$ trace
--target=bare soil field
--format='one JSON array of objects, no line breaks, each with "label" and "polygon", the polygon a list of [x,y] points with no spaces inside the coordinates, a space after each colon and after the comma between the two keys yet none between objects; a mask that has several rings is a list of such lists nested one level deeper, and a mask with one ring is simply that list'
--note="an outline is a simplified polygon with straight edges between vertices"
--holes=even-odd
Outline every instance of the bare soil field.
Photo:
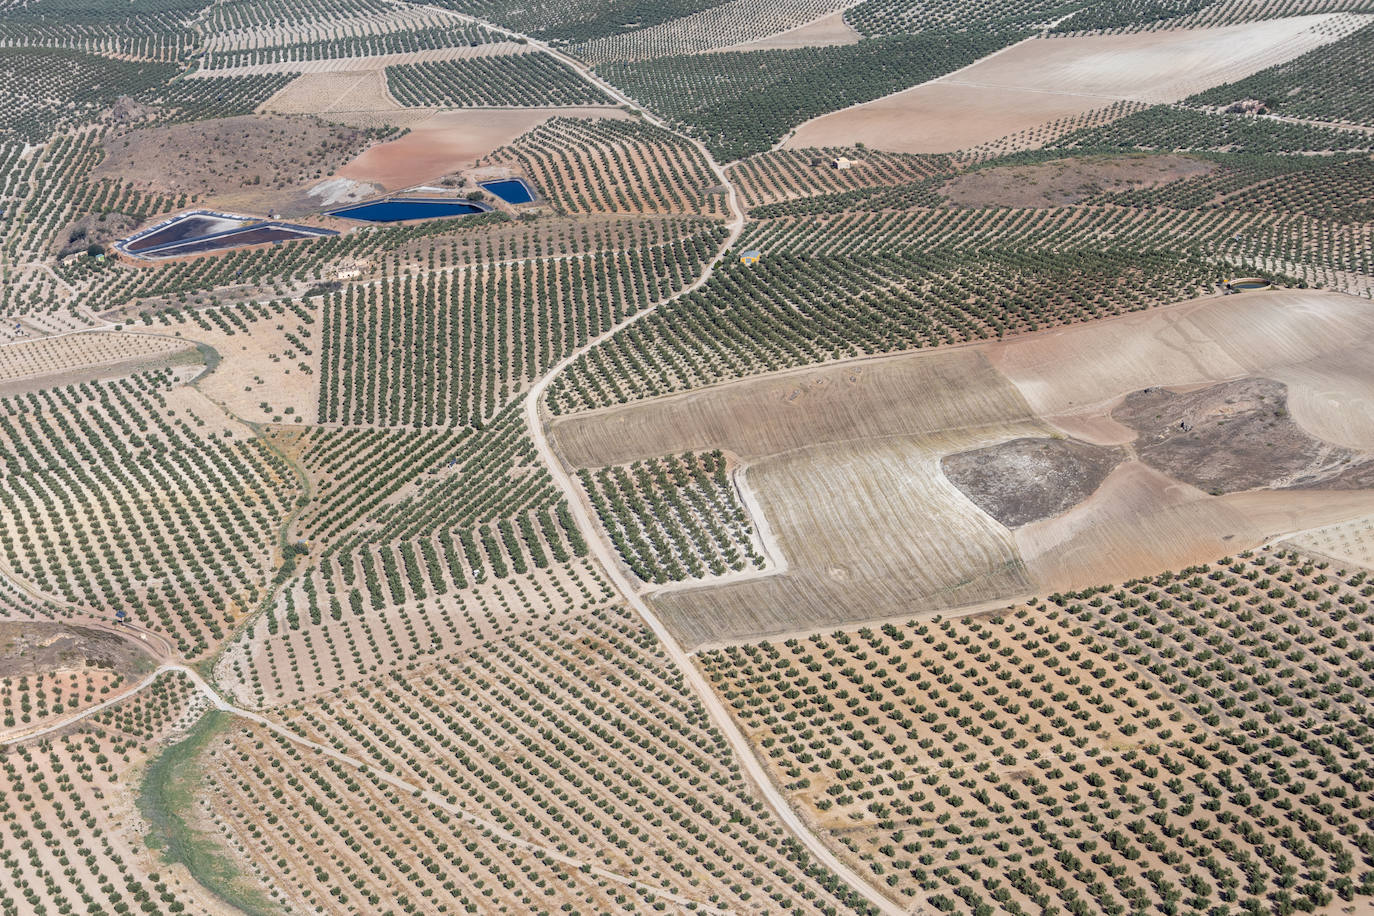
[{"label": "bare soil field", "polygon": [[943,153],[969,148],[1061,119],[1081,115],[1107,104],[1101,99],[1033,90],[993,89],[936,81],[881,99],[805,122],[783,144],[783,148],[796,149],[862,143],[867,147],[892,152],[921,153]]},{"label": "bare soil field", "polygon": [[370,148],[338,170],[334,176],[379,184],[388,190],[410,187],[460,169],[472,167],[481,159],[552,117],[595,118],[629,118],[628,114],[616,108],[590,106],[577,108],[520,108],[433,112],[399,139]]},{"label": "bare soil field", "polygon": [[737,44],[703,53],[712,53],[716,51],[744,51],[786,49],[848,45],[857,43],[861,37],[844,19],[844,10],[839,10],[816,19],[803,25],[763,38]]},{"label": "bare soil field", "polygon": [[[1003,342],[851,362],[759,378],[555,421],[552,437],[569,464],[590,468],[717,446],[739,454],[786,561],[786,572],[739,583],[674,591],[654,599],[669,624],[691,646],[808,629],[834,623],[961,607],[1048,589],[1077,588],[1209,560],[1296,532],[1374,513],[1374,489],[1269,490],[1315,476],[1333,488],[1365,485],[1347,471],[1374,448],[1374,424],[1350,421],[1349,407],[1374,401],[1374,372],[1355,369],[1374,336],[1374,305],[1353,297],[1313,291],[1277,291],[1200,300],[1108,321]],[[1053,492],[968,496],[940,468],[945,458],[1028,438],[1074,454],[1031,469]],[[1132,444],[1138,435],[1128,422],[1145,430],[1143,439],[1182,421],[1208,433],[1181,458],[1157,459],[1142,441],[1142,456],[1120,464],[1092,447]],[[1218,497],[1192,485],[1192,475],[1209,466],[1225,471]],[[1292,409],[1270,402],[1282,387],[1253,377],[1281,380],[1294,395]],[[1129,395],[1153,385],[1181,389],[1178,395]],[[1325,428],[1335,428],[1356,442],[1322,441]],[[1055,426],[1081,440],[1054,446]],[[1240,417],[1252,415],[1253,432],[1241,434]],[[1162,409],[1166,400],[1181,405],[1181,415]]]},{"label": "bare soil field", "polygon": [[1095,194],[1153,187],[1186,178],[1210,174],[1218,168],[1215,162],[1185,155],[1141,155],[1084,157],[1028,165],[995,167],[970,171],[953,178],[939,190],[955,206],[976,208],[994,206],[1021,207],[1055,207],[1076,204]]},{"label": "bare soil field", "polygon": [[1081,115],[1115,101],[1172,102],[1206,88],[1237,79],[1298,56],[1338,37],[1319,30],[1332,15],[1311,15],[1214,28],[1036,39],[1020,43],[937,80],[867,103],[818,117],[800,126],[784,145],[790,148],[834,146],[862,142],[873,148],[901,152],[947,152],[971,147],[1062,118]]},{"label": "bare soil field", "polygon": [[1009,425],[1032,419],[1032,411],[1012,386],[1008,385],[975,347],[844,363],[773,374],[635,404],[558,419],[552,424],[553,439],[567,462],[575,467],[603,467],[671,454],[720,448],[736,455],[746,464],[793,451],[886,437],[925,435],[958,428]]},{"label": "bare soil field", "polygon": [[1181,388],[1257,376],[1289,385],[1289,409],[1298,425],[1317,438],[1356,450],[1374,449],[1374,381],[1369,375],[1367,352],[1374,335],[1370,304],[1360,298],[1311,290],[1282,290],[1198,300],[1062,331],[1053,331],[985,346],[992,364],[1009,378],[1029,402],[1033,412],[1068,431],[1117,429],[1126,437],[1103,437],[1098,444],[1118,444],[1131,438],[1131,431],[1107,416],[1118,400],[1131,392],[1154,386]]},{"label": "bare soil field", "polygon": [[1095,491],[1124,456],[1124,451],[1074,440],[1029,438],[1006,441],[987,448],[947,455],[941,461],[941,471],[981,509],[1010,529],[1056,516],[1081,502]]},{"label": "bare soil field", "polygon": [[387,88],[384,70],[360,70],[356,71],[322,72],[303,74],[290,82],[261,105],[258,110],[263,113],[290,114],[318,114],[332,121],[348,120],[346,116],[398,111],[402,108],[390,94]]},{"label": "bare soil field", "polygon": [[1349,450],[1317,440],[1297,425],[1287,410],[1287,387],[1271,380],[1247,378],[1183,393],[1157,388],[1131,393],[1112,413],[1113,418],[1137,431],[1134,450],[1144,462],[1169,476],[1216,495],[1259,488],[1364,489],[1374,484],[1374,466]]},{"label": "bare soil field", "polygon": [[95,175],[119,179],[144,189],[170,194],[186,194],[217,202],[219,206],[275,209],[280,214],[294,209],[283,191],[318,181],[363,151],[373,140],[363,130],[326,123],[310,116],[249,115],[223,119],[141,128],[109,137],[103,144],[105,156]]}]

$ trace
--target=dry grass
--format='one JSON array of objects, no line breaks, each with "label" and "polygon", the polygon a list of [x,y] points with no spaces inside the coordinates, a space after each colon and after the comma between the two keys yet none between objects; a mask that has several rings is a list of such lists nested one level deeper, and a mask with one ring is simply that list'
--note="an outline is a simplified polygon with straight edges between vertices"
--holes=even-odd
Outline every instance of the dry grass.
[{"label": "dry grass", "polygon": [[254,311],[229,304],[222,311],[234,313],[234,322],[196,321],[185,315],[160,327],[160,332],[207,344],[221,355],[217,368],[197,381],[199,392],[233,415],[249,423],[303,424],[315,422],[318,409],[320,347],[317,309],[304,305],[298,307],[313,319],[307,323],[295,310],[278,313],[265,309]]},{"label": "dry grass", "polygon": [[330,120],[347,122],[349,115],[369,114],[398,111],[402,108],[387,90],[384,67],[373,70],[359,70],[318,72],[300,75],[263,103],[258,110],[263,113],[327,115]]}]

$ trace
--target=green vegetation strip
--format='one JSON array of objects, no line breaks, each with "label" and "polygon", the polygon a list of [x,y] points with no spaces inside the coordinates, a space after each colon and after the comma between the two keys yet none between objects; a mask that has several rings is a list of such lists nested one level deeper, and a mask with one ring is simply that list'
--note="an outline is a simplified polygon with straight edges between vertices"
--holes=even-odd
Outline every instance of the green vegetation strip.
[{"label": "green vegetation strip", "polygon": [[150,827],[148,844],[161,851],[165,861],[183,864],[196,881],[225,903],[251,916],[275,912],[271,904],[256,893],[244,890],[238,883],[239,873],[231,861],[222,853],[214,842],[189,824],[183,814],[194,802],[202,777],[197,758],[228,720],[228,713],[213,709],[201,718],[184,739],[168,748],[149,765],[140,788],[138,808]]}]

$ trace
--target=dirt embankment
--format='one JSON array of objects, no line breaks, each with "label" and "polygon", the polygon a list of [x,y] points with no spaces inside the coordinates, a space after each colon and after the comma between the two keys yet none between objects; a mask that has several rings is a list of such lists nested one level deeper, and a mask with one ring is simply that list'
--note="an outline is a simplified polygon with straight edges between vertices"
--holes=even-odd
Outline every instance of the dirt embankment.
[{"label": "dirt embankment", "polygon": [[1073,158],[1027,165],[1001,166],[971,171],[953,178],[941,188],[941,193],[954,205],[964,207],[1008,206],[1013,207],[1055,207],[1076,204],[1097,194],[1155,187],[1186,178],[1209,174],[1217,168],[1217,163],[1192,155],[1134,155]]},{"label": "dirt embankment", "polygon": [[950,481],[984,511],[1010,529],[1058,515],[1085,500],[1126,456],[1125,450],[1098,446],[1074,440],[1038,438],[1019,438],[984,448],[948,455],[941,460],[941,468]]},{"label": "dirt embankment", "polygon": [[1174,478],[1216,495],[1255,489],[1295,488],[1308,489],[1359,489],[1374,486],[1374,461],[1367,455],[1321,441],[1302,429],[1287,412],[1288,391],[1286,385],[1269,379],[1248,378],[1181,393],[1154,387],[1130,394],[1112,412],[1112,418],[1138,432],[1135,449],[1142,461]]},{"label": "dirt embankment", "polygon": [[96,630],[53,623],[21,621],[0,621],[0,678],[25,675],[82,665],[116,670],[127,677],[147,671],[150,665],[148,658],[131,644],[117,636]]}]

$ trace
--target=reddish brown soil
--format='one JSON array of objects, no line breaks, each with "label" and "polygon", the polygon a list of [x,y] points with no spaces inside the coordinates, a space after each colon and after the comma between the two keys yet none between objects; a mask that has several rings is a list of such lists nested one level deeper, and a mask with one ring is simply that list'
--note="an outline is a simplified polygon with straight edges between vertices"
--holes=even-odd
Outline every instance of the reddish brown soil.
[{"label": "reddish brown soil", "polygon": [[1008,206],[1013,207],[1054,207],[1075,204],[1098,193],[1154,187],[1184,178],[1208,174],[1216,169],[1216,162],[1185,155],[1141,155],[1076,158],[1029,165],[997,167],[972,171],[952,179],[940,190],[955,205],[966,207]]}]

